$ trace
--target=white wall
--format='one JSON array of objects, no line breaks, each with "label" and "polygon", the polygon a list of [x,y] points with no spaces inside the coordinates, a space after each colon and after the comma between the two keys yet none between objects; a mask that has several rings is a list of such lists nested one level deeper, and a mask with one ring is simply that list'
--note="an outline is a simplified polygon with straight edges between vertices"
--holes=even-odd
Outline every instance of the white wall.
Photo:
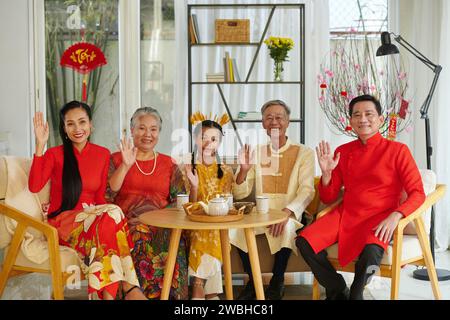
[{"label": "white wall", "polygon": [[30,97],[31,93],[29,82],[30,77],[29,58],[29,31],[28,0],[0,0],[0,115],[0,133],[9,132],[9,153],[13,155],[22,156],[31,156],[30,132],[31,128],[30,123],[30,119],[31,101]]}]

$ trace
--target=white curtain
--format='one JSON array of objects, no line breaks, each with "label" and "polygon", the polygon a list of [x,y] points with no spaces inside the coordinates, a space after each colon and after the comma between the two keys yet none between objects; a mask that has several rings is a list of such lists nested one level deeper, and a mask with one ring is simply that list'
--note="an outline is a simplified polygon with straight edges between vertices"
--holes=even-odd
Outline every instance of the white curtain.
[{"label": "white curtain", "polygon": [[[331,137],[317,100],[318,92],[316,80],[321,62],[329,50],[329,17],[328,0],[306,0],[305,5],[305,18],[306,24],[305,39],[301,39],[298,32],[299,20],[298,10],[279,9],[274,15],[271,25],[266,36],[279,36],[292,38],[295,42],[295,48],[289,53],[290,61],[285,64],[285,80],[299,80],[299,49],[305,45],[306,56],[305,75],[305,114],[306,132],[305,141],[306,145],[315,146],[321,139]],[[187,3],[193,4],[244,3],[274,4],[293,3],[288,0],[233,1],[211,0],[191,0],[189,1],[175,1],[176,6],[177,70],[175,89],[175,100],[178,106],[173,118],[179,128],[187,128],[187,34],[186,30],[187,20]],[[282,99],[290,105],[292,110],[291,118],[299,118],[299,93],[297,85],[224,85],[223,88],[232,114],[235,119],[239,111],[258,111],[264,102],[271,99]],[[245,78],[249,70],[256,47],[242,47],[221,46],[217,47],[192,47],[193,56],[192,69],[193,81],[206,81],[206,73],[223,72],[222,58],[227,50],[235,58],[241,78]],[[197,14],[201,42],[214,42],[214,20],[218,18],[238,18],[251,20],[251,42],[258,42],[270,13],[270,8],[261,10],[239,8],[214,10],[208,9],[198,9],[194,12]],[[226,112],[217,88],[211,85],[193,86],[193,110],[220,115]],[[272,62],[265,45],[263,44],[249,81],[271,81],[273,77]],[[228,124],[222,152],[228,156],[235,155],[238,148],[237,139],[233,132],[231,124]],[[247,137],[243,131],[240,138],[253,144],[267,141],[261,124],[237,124],[238,129],[254,128],[259,130],[257,137],[253,136]],[[299,142],[300,138],[299,124],[291,123],[289,134],[292,139]]]},{"label": "white curtain", "polygon": [[[432,169],[436,172],[438,183],[450,184],[450,166],[448,160],[450,156],[450,149],[448,145],[448,122],[450,118],[450,110],[448,104],[448,91],[450,87],[450,36],[449,31],[450,6],[447,0],[401,0],[400,5],[400,35],[434,63],[442,65],[443,69],[429,111],[431,134],[431,141],[433,149],[432,162]],[[401,141],[407,143],[413,153],[419,168],[426,168],[426,146],[424,120],[420,118],[419,110],[429,91],[435,74],[421,62],[409,53],[401,49],[401,55],[409,67],[409,86],[411,91],[413,118],[413,126],[414,130],[410,133],[403,132],[399,135]],[[436,251],[444,251],[449,247],[450,239],[450,195],[448,194],[435,207]]]},{"label": "white curtain", "polygon": [[[436,107],[434,115],[435,122],[434,125],[435,147],[434,164],[439,182],[450,185],[450,149],[448,141],[448,127],[450,119],[450,110],[448,92],[450,88],[450,3],[446,0],[442,0],[442,10],[440,35],[439,62],[443,67],[436,99]],[[447,194],[436,207],[436,232],[437,236],[436,240],[438,249],[443,250],[449,248],[450,240],[450,219],[449,215],[450,209],[450,195],[447,191]]]}]

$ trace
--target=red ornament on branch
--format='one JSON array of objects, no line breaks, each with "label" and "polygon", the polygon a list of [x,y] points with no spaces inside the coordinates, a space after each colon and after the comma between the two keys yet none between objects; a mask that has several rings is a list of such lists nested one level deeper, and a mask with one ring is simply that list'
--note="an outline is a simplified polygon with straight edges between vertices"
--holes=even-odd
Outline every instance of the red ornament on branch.
[{"label": "red ornament on branch", "polygon": [[396,139],[397,131],[397,119],[398,115],[396,114],[391,114],[390,117],[389,125],[388,130],[388,137],[386,137],[390,140],[394,140]]},{"label": "red ornament on branch", "polygon": [[402,98],[401,105],[399,113],[399,117],[403,119],[405,119],[406,118],[409,106],[409,102]]},{"label": "red ornament on branch", "polygon": [[94,45],[90,43],[84,42],[80,42],[69,47],[63,54],[61,58],[60,64],[62,67],[66,67],[74,69],[77,72],[84,75],[83,79],[82,94],[82,101],[86,103],[87,97],[87,76],[89,73],[97,68],[107,64],[107,61],[104,54],[101,49]]}]

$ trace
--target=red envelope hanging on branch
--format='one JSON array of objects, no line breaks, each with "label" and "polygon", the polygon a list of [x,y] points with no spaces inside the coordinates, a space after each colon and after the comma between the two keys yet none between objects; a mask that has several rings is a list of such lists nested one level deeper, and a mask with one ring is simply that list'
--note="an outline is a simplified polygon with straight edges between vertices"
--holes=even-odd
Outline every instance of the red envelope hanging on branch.
[{"label": "red envelope hanging on branch", "polygon": [[87,76],[89,73],[97,68],[107,64],[106,58],[101,49],[90,43],[85,42],[81,42],[73,45],[66,50],[63,54],[61,58],[60,65],[64,67],[68,67],[73,69],[78,72],[84,75],[83,79],[82,94],[82,101],[86,103],[87,97]]}]

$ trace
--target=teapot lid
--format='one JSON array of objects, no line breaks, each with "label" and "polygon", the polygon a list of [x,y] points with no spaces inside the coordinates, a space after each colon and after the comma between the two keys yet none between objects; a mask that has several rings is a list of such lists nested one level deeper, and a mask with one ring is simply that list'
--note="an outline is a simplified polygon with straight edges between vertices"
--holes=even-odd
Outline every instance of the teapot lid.
[{"label": "teapot lid", "polygon": [[227,202],[225,201],[227,200],[222,197],[218,196],[214,198],[209,201],[210,202],[216,203]]}]

